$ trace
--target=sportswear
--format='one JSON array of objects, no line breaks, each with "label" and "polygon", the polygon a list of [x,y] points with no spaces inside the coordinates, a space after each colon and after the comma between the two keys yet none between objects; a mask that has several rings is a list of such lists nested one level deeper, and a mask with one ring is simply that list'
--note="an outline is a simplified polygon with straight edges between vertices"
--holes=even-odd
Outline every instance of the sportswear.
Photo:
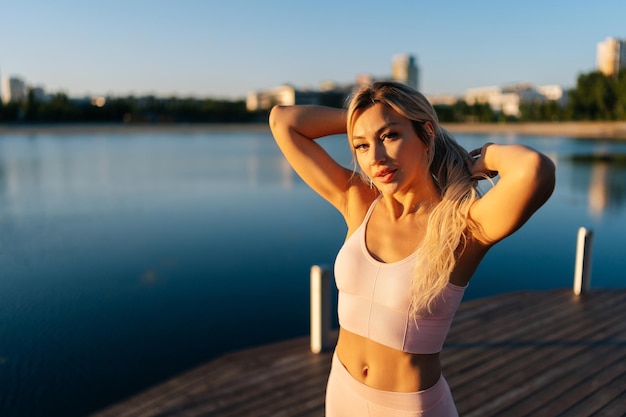
[{"label": "sportswear", "polygon": [[404,259],[396,262],[386,263],[378,261],[368,251],[365,238],[367,223],[376,205],[381,197],[379,196],[371,205],[361,225],[345,242],[337,255],[334,268],[335,279],[338,290],[338,314],[340,326],[349,331],[400,351],[418,354],[428,354],[437,353],[441,351],[453,318],[461,302],[466,288],[449,283],[434,301],[430,312],[420,312],[411,318],[409,292],[419,251],[416,251]]}]

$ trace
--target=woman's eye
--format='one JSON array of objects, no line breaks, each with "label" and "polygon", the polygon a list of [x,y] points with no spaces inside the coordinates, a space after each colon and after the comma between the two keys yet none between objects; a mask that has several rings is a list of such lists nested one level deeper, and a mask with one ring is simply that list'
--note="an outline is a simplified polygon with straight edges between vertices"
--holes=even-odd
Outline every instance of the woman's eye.
[{"label": "woman's eye", "polygon": [[363,151],[367,149],[367,144],[358,144],[354,146],[354,149],[357,150]]},{"label": "woman's eye", "polygon": [[397,136],[398,135],[394,132],[389,132],[391,133],[387,133],[381,136],[381,141],[389,140],[391,139],[395,139]]}]

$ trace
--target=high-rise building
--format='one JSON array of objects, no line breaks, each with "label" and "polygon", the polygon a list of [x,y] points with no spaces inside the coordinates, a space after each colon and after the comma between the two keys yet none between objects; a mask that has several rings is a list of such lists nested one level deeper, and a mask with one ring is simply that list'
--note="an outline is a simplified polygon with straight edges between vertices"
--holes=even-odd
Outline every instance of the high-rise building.
[{"label": "high-rise building", "polygon": [[13,101],[24,101],[27,97],[27,90],[25,82],[21,79],[16,77],[5,77],[2,90],[2,99],[3,103],[7,103]]},{"label": "high-rise building", "polygon": [[626,40],[622,40],[609,37],[606,40],[597,44],[597,69],[607,76],[612,76],[617,74],[619,70],[626,67]]},{"label": "high-rise building", "polygon": [[418,77],[419,73],[415,56],[408,54],[398,54],[393,57],[392,66],[392,79],[396,81],[402,82],[414,88],[419,89]]}]

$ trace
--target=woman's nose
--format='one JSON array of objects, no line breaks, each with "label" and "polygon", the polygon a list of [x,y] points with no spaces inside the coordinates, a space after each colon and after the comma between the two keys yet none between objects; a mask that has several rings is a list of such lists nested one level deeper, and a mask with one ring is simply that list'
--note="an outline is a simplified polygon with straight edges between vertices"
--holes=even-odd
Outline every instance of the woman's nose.
[{"label": "woman's nose", "polygon": [[374,166],[383,162],[386,160],[386,151],[385,147],[381,144],[376,144],[373,149],[372,156],[371,165]]}]

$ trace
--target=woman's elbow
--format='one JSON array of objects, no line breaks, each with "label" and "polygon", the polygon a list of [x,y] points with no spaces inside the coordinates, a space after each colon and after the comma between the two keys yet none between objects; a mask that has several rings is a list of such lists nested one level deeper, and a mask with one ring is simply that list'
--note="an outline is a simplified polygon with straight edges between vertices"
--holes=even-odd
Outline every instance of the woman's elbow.
[{"label": "woman's elbow", "polygon": [[283,106],[279,105],[276,105],[272,107],[272,108],[269,115],[269,124],[272,131],[276,129],[279,125],[282,118],[281,115],[283,112]]},{"label": "woman's elbow", "polygon": [[543,202],[547,201],[553,192],[556,184],[556,167],[554,161],[545,155],[540,153],[536,153],[531,171],[533,172],[533,179],[536,186],[536,193],[539,198],[543,200]]},{"label": "woman's elbow", "polygon": [[510,185],[517,188],[532,197],[533,201],[543,204],[549,198],[553,191],[555,186],[555,165],[553,161],[545,155],[533,150],[524,153],[517,161],[515,165],[516,167],[508,178],[511,180]]}]

